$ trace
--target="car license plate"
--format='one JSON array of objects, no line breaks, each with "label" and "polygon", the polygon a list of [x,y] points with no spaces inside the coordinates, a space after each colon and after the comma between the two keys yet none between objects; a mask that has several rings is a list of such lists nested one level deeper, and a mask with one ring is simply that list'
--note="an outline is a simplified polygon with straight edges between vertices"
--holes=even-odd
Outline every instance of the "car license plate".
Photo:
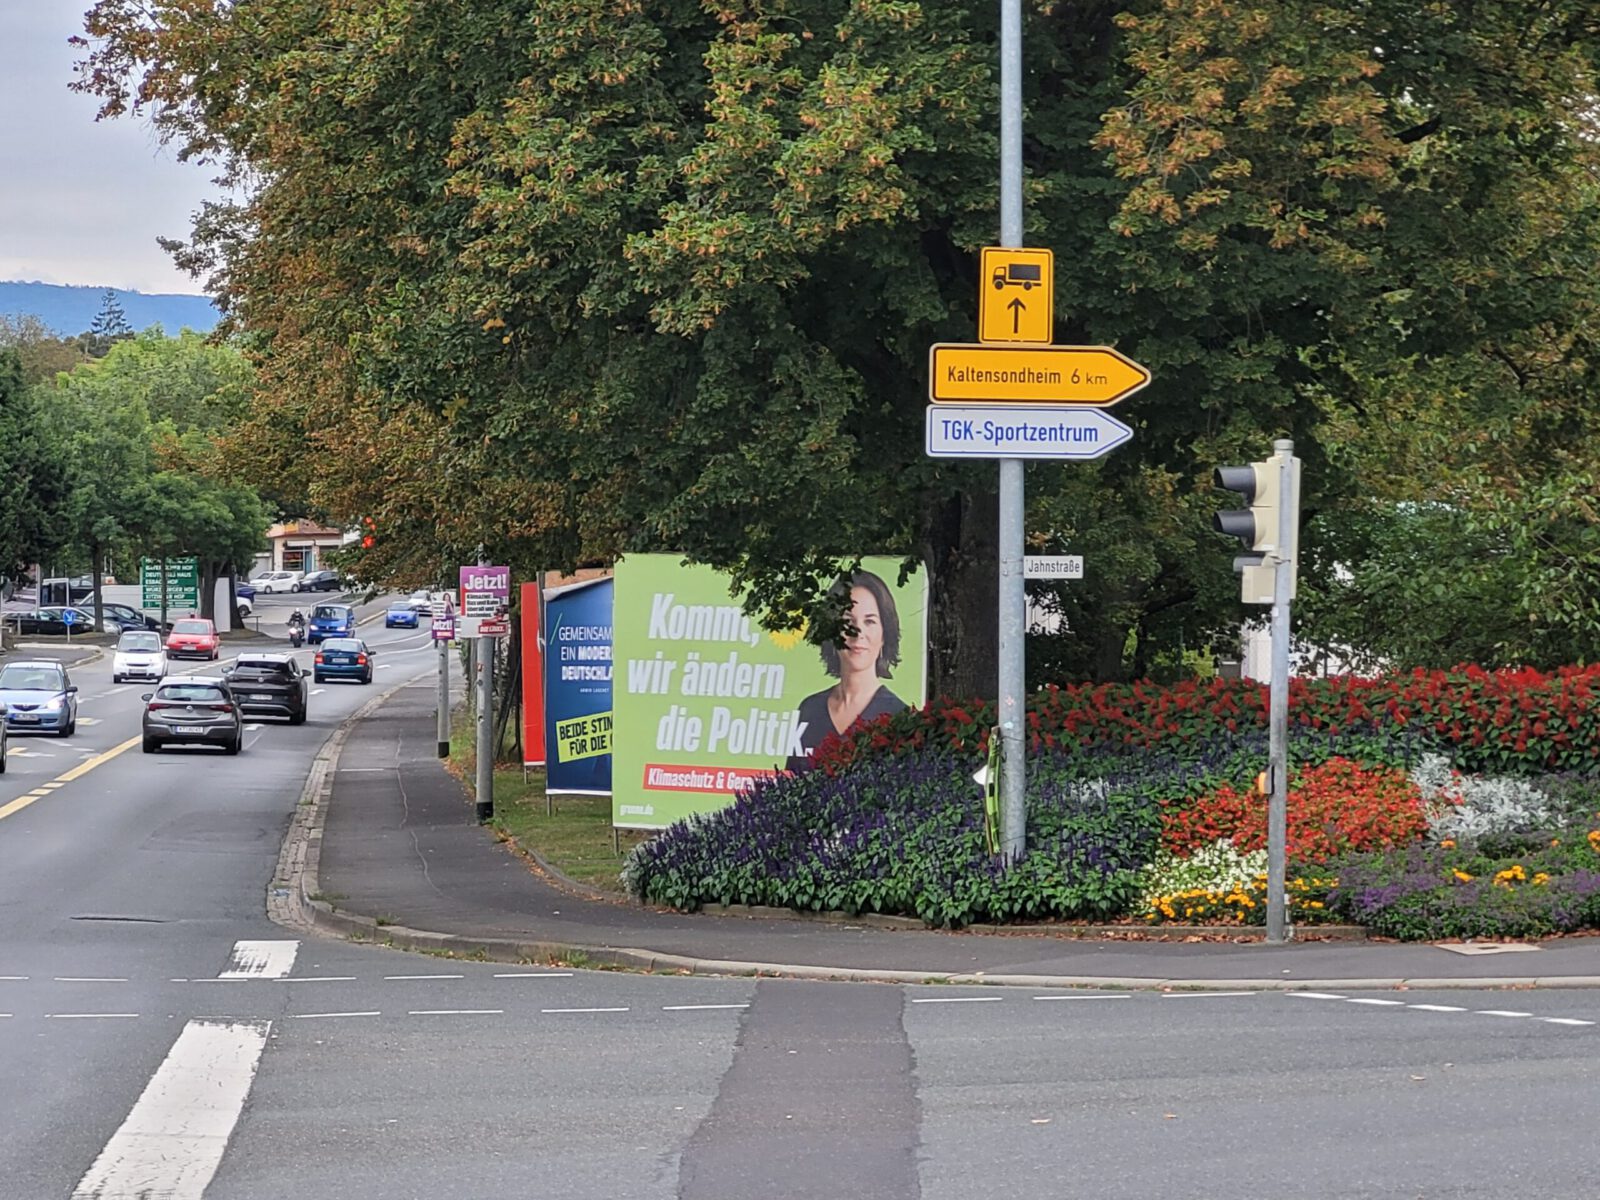
[{"label": "car license plate", "polygon": [[251,694],[249,698],[255,700],[269,700],[273,698],[270,694]]},{"label": "car license plate", "polygon": [[40,719],[37,715],[29,714],[12,714],[11,719],[17,723],[21,724],[30,723],[37,723]]},{"label": "car license plate", "polygon": [[198,735],[207,733],[206,728],[202,726],[182,726],[175,728],[178,734]]}]

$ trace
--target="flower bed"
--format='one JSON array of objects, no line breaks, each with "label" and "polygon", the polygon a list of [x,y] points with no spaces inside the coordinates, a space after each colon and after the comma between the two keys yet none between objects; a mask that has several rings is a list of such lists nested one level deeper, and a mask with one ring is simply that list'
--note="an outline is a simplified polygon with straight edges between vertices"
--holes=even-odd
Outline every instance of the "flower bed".
[{"label": "flower bed", "polygon": [[[1289,719],[1294,728],[1348,739],[1406,731],[1446,749],[1458,768],[1471,772],[1519,776],[1600,768],[1600,665],[1544,673],[1527,669],[1488,671],[1470,666],[1369,679],[1348,677],[1292,680],[1289,697]],[[1107,744],[1155,748],[1182,755],[1221,738],[1266,729],[1267,689],[1255,681],[1215,679],[1164,686],[1147,683],[1050,687],[1029,697],[1027,717],[1031,753]],[[982,754],[995,717],[992,704],[945,699],[918,710],[907,710],[823,743],[815,757],[818,767],[833,772],[865,759],[930,750]]]}]

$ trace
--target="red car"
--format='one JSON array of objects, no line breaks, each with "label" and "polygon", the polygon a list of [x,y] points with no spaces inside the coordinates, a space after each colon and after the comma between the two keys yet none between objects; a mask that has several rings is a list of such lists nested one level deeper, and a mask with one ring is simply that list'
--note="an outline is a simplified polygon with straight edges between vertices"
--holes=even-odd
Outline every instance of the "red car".
[{"label": "red car", "polygon": [[213,622],[209,619],[185,618],[175,621],[165,644],[166,653],[169,658],[196,658],[216,661],[220,656],[220,640]]}]

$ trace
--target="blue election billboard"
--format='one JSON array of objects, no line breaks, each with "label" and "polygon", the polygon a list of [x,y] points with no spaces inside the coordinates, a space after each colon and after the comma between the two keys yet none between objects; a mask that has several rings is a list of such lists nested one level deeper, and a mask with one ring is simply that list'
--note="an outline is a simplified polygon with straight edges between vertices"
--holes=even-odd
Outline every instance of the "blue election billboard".
[{"label": "blue election billboard", "polygon": [[612,789],[612,661],[614,584],[609,577],[545,591],[545,661],[546,787],[549,793],[609,795]]}]

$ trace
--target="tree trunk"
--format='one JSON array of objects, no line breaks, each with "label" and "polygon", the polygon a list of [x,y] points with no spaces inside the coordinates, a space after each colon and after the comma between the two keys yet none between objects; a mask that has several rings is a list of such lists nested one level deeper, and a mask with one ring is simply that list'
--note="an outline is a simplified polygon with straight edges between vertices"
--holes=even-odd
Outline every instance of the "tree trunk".
[{"label": "tree trunk", "polygon": [[928,626],[928,698],[944,694],[963,699],[977,697],[994,700],[998,691],[998,496],[992,489],[974,493],[962,493],[935,508],[925,520],[923,558],[930,576],[930,608]]}]

